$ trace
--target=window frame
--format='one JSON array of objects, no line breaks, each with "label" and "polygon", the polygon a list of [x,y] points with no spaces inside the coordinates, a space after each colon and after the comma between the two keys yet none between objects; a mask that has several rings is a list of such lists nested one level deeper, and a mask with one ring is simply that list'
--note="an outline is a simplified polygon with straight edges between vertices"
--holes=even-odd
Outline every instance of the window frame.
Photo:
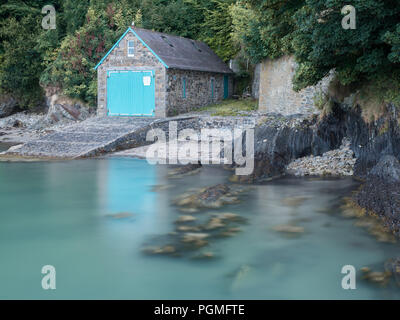
[{"label": "window frame", "polygon": [[[127,56],[130,57],[134,57],[135,55],[135,45],[134,40],[128,40],[127,43]],[[133,49],[133,53],[130,53],[130,49]],[[129,45],[132,43],[132,46]]]}]

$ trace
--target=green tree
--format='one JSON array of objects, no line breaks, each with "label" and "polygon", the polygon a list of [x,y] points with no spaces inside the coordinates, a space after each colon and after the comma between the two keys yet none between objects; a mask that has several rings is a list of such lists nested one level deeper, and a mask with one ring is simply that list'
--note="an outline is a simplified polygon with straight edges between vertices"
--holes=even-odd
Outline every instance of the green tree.
[{"label": "green tree", "polygon": [[102,58],[108,48],[110,48],[116,40],[116,31],[113,27],[117,28],[113,19],[115,13],[110,3],[107,10],[100,15],[93,7],[90,7],[86,16],[86,22],[75,34],[66,36],[59,47],[52,53],[53,61],[50,61],[41,77],[41,83],[45,86],[56,86],[63,90],[64,94],[84,101],[94,105],[97,92],[96,72],[93,69],[98,61]]},{"label": "green tree", "polygon": [[230,13],[230,6],[236,1],[226,0],[209,0],[212,6],[211,8],[203,7],[205,18],[201,26],[203,31],[201,34],[200,38],[210,46],[223,60],[227,61],[236,55],[238,48],[234,45],[232,35],[233,28],[232,21],[232,17]]},{"label": "green tree", "polygon": [[294,80],[294,86],[296,90],[315,84],[331,71],[335,69],[338,80],[344,85],[355,84],[361,87],[374,82],[380,89],[384,96],[393,98],[400,88],[400,64],[399,38],[400,8],[397,0],[354,0],[351,4],[356,8],[356,29],[342,29],[342,18],[341,9],[349,2],[342,0],[306,0],[302,1],[258,0],[248,0],[258,17],[258,21],[250,25],[250,35],[244,35],[248,55],[256,62],[266,58],[276,58],[286,53],[294,54],[299,65]]}]

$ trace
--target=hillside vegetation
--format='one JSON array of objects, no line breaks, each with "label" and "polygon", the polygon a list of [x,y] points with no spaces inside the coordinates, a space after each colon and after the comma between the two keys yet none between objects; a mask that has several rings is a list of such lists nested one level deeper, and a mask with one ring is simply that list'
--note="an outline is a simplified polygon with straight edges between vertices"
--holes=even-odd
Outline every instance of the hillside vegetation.
[{"label": "hillside vegetation", "polygon": [[332,69],[336,70],[338,80],[343,84],[363,88],[372,86],[382,101],[400,102],[400,7],[397,0],[357,0],[351,1],[357,11],[357,28],[353,30],[344,30],[341,25],[342,18],[341,9],[348,2],[335,0],[165,0],[53,0],[57,15],[57,28],[53,30],[44,30],[41,25],[44,15],[40,10],[49,2],[42,0],[8,0],[0,8],[0,94],[15,96],[22,108],[30,108],[42,103],[44,95],[42,88],[50,86],[59,88],[68,96],[82,100],[94,106],[96,102],[97,82],[94,67],[134,20],[136,26],[204,41],[225,61],[237,57],[257,63],[266,58],[276,58],[285,54],[293,54],[299,64],[294,83],[297,90],[316,83]]}]

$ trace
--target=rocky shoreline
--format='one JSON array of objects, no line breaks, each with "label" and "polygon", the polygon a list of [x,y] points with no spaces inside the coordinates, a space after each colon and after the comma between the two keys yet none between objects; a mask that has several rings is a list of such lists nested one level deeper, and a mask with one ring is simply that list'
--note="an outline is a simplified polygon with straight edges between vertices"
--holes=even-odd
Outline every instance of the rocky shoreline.
[{"label": "rocky shoreline", "polygon": [[[166,119],[157,123],[156,127],[168,132],[169,121],[177,121],[179,130],[188,128],[198,130],[203,128],[226,129],[255,127],[255,170],[251,176],[233,176],[232,181],[242,183],[253,183],[288,174],[299,176],[351,176],[364,182],[363,186],[354,198],[355,204],[382,217],[395,233],[399,236],[400,220],[400,205],[397,192],[400,188],[397,180],[392,177],[396,170],[392,170],[384,174],[374,166],[382,167],[380,160],[387,164],[387,159],[382,156],[392,156],[391,165],[394,169],[397,165],[394,160],[400,158],[400,133],[397,109],[389,105],[386,114],[373,123],[366,123],[359,108],[350,108],[345,105],[335,104],[330,113],[322,117],[314,115],[302,115],[284,116],[277,114],[249,114],[245,117],[214,117],[198,114],[189,114],[184,117]],[[46,114],[41,115],[18,113],[0,120],[0,143],[23,143],[52,132],[62,131],[68,125],[79,122],[94,115],[80,111],[80,106],[76,105],[74,110],[53,104],[53,108]],[[135,145],[144,149],[137,152],[128,150],[131,143],[124,142],[124,146],[116,147],[116,150],[126,150],[117,156],[141,156],[146,150],[145,135],[141,135],[141,139]],[[54,111],[58,108],[63,108],[58,113]],[[245,143],[241,149],[245,150]]]},{"label": "rocky shoreline", "polygon": [[365,182],[357,193],[352,198],[355,204],[362,208],[370,215],[378,215],[381,219],[386,227],[396,236],[400,239],[400,164],[396,157],[389,155],[384,155],[378,163],[368,174]]},{"label": "rocky shoreline", "polygon": [[342,144],[339,149],[332,150],[325,153],[321,156],[310,156],[298,159],[292,162],[287,166],[286,171],[289,174],[302,177],[307,176],[331,176],[335,177],[346,176],[354,176],[354,168],[356,161],[354,154],[350,147],[350,142],[348,139],[344,139]]},{"label": "rocky shoreline", "polygon": [[16,101],[12,98],[4,99],[0,104],[0,143],[13,145],[26,143],[32,141],[52,132],[59,131],[69,125],[83,121],[94,116],[94,110],[83,104],[58,94],[53,93],[47,97],[47,108],[39,111],[26,111],[20,112]]}]

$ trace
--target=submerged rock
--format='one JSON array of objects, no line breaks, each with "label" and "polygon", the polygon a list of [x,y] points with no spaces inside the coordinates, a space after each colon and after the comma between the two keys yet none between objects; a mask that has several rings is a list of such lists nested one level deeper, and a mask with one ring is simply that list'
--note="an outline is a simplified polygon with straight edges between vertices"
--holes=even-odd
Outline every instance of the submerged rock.
[{"label": "submerged rock", "polygon": [[392,243],[396,243],[396,239],[394,235],[388,226],[384,224],[381,218],[374,213],[373,212],[369,212],[363,208],[357,205],[353,200],[349,198],[345,198],[345,204],[341,207],[342,211],[342,215],[347,218],[357,219],[354,225],[358,227],[366,228],[368,232],[373,236],[380,242]]},{"label": "submerged rock", "polygon": [[156,186],[152,186],[151,189],[152,192],[159,192],[164,191],[170,189],[174,187],[173,185],[154,185]]},{"label": "submerged rock", "polygon": [[391,276],[391,272],[384,272],[372,271],[369,267],[368,267],[361,268],[362,273],[363,271],[362,279],[368,280],[370,282],[377,284],[381,286],[385,286],[389,283]]},{"label": "submerged rock", "polygon": [[237,235],[237,233],[241,232],[241,229],[236,227],[234,228],[229,228],[225,230],[218,234],[218,236],[223,237],[233,237]]},{"label": "submerged rock", "polygon": [[182,241],[188,243],[202,241],[209,237],[209,234],[203,233],[185,233]]},{"label": "submerged rock", "polygon": [[209,260],[215,258],[215,254],[212,252],[202,252],[198,254],[194,256],[193,255],[193,259],[205,259]]},{"label": "submerged rock", "polygon": [[290,197],[282,200],[282,203],[287,206],[294,207],[298,207],[302,205],[305,201],[309,199],[308,197]]},{"label": "submerged rock", "polygon": [[171,178],[181,178],[185,176],[192,175],[199,173],[202,167],[202,165],[200,164],[188,164],[190,165],[183,166],[176,169],[170,170],[168,173],[168,177]]},{"label": "submerged rock", "polygon": [[148,254],[159,255],[171,255],[176,253],[176,249],[174,246],[170,245],[165,245],[167,246],[159,247],[149,247],[144,249],[144,252]]},{"label": "submerged rock", "polygon": [[281,225],[273,227],[273,230],[279,232],[289,234],[301,234],[305,232],[305,230],[304,228],[300,226],[288,225]]},{"label": "submerged rock", "polygon": [[196,226],[188,226],[184,225],[186,226],[179,226],[177,227],[177,231],[184,232],[197,232],[201,231],[201,228]]},{"label": "submerged rock", "polygon": [[211,219],[205,227],[206,230],[212,230],[225,227],[225,224],[221,218],[213,217],[215,218],[211,218]]},{"label": "submerged rock", "polygon": [[181,207],[196,208],[194,209],[205,208],[219,208],[226,204],[231,204],[240,202],[236,195],[242,191],[236,191],[231,187],[223,184],[219,184],[208,188],[202,189],[198,192],[194,194],[186,194],[181,197],[176,201],[176,205]]},{"label": "submerged rock", "polygon": [[106,215],[106,217],[118,220],[123,219],[125,219],[133,217],[134,215],[133,213],[125,212],[120,212],[122,213],[110,214]]},{"label": "submerged rock", "polygon": [[179,208],[179,212],[180,211],[184,213],[196,213],[200,210],[196,208]]},{"label": "submerged rock", "polygon": [[239,222],[243,222],[244,220],[244,218],[243,218],[237,214],[231,213],[221,213],[217,216],[224,220],[227,220]]},{"label": "submerged rock", "polygon": [[189,215],[183,215],[185,216],[180,216],[176,221],[176,223],[183,223],[192,222],[197,220],[197,218]]}]

